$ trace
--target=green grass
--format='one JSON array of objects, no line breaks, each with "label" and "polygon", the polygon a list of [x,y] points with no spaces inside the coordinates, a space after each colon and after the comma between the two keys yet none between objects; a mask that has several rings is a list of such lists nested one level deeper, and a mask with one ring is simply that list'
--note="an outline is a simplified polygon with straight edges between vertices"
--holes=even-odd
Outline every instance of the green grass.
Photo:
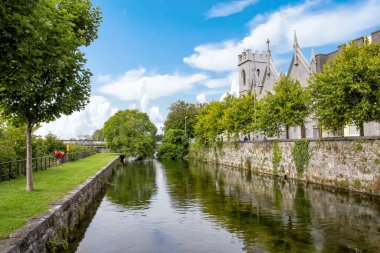
[{"label": "green grass", "polygon": [[54,167],[44,171],[38,172],[33,174],[35,192],[25,192],[26,180],[24,176],[11,181],[0,183],[0,238],[3,238],[16,229],[22,226],[30,219],[48,210],[49,204],[63,197],[68,192],[73,189],[110,162],[119,155],[116,154],[106,153],[100,153],[86,158]]}]

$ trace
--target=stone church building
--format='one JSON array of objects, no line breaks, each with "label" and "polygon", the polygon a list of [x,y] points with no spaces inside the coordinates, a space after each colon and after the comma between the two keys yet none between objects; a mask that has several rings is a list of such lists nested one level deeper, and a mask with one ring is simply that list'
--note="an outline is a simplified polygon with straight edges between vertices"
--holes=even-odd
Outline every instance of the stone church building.
[{"label": "stone church building", "polygon": [[[288,71],[285,73],[282,66],[279,74],[277,71],[272,58],[269,46],[269,38],[267,41],[267,50],[263,52],[247,50],[238,56],[239,80],[239,95],[245,94],[250,90],[260,99],[265,95],[267,91],[273,92],[273,87],[275,83],[279,81],[280,77],[285,76],[292,79],[300,81],[301,85],[305,87],[308,86],[308,78],[315,72],[321,72],[323,67],[327,60],[334,58],[343,46],[338,46],[338,50],[325,54],[319,54],[315,55],[312,48],[310,60],[306,59],[299,45],[296,33],[294,33],[293,54]],[[360,134],[355,125],[349,125],[340,131],[335,133],[331,133],[324,131],[318,126],[318,122],[309,117],[305,126],[294,126],[289,128],[289,139],[310,138],[316,138],[334,136],[359,136]],[[374,122],[364,123],[364,136],[380,136],[380,124]],[[371,43],[376,43],[380,42],[380,30],[372,33],[369,39]],[[364,36],[354,40],[356,43],[361,44],[364,42]],[[262,139],[265,137],[259,134],[254,134],[253,139]],[[285,138],[285,134],[279,138]]]}]

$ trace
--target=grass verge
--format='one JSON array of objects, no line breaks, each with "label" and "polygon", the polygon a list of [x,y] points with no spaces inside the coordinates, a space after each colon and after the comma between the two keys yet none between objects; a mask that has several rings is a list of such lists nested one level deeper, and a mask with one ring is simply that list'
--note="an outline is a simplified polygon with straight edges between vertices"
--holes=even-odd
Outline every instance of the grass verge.
[{"label": "grass verge", "polygon": [[33,174],[35,191],[33,192],[25,192],[26,181],[25,177],[21,177],[8,182],[4,182],[0,183],[0,239],[5,237],[16,229],[24,225],[29,219],[38,215],[49,209],[49,204],[63,197],[68,192],[73,189],[110,162],[119,155],[108,153],[100,153],[83,159],[63,164],[49,169],[45,171],[38,172]]}]

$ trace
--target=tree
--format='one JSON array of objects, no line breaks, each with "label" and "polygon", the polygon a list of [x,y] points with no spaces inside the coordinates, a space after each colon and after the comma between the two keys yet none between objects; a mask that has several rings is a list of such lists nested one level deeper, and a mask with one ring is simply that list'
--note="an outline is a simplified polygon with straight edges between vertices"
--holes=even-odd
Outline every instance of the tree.
[{"label": "tree", "polygon": [[40,157],[54,154],[54,151],[64,151],[66,150],[66,146],[63,142],[63,141],[58,139],[55,135],[51,134],[47,134],[44,139],[40,138],[37,138],[33,143],[33,153],[36,154],[36,157]]},{"label": "tree", "polygon": [[[164,130],[167,131],[170,129],[181,129],[185,130],[185,122],[186,124],[186,132],[190,139],[194,137],[194,126],[196,123],[196,116],[198,111],[198,107],[195,104],[187,103],[181,100],[179,100],[171,104],[169,108],[169,112],[166,119],[164,123]],[[186,122],[184,121],[186,117]]]},{"label": "tree", "polygon": [[101,20],[98,8],[93,8],[89,0],[36,0],[25,6],[21,6],[29,1],[3,1],[0,8],[2,16],[0,23],[1,35],[0,50],[1,59],[0,70],[7,69],[0,75],[0,107],[4,116],[11,119],[16,124],[26,124],[27,160],[26,170],[27,174],[27,191],[33,191],[32,164],[32,128],[42,122],[48,122],[58,118],[62,114],[68,115],[83,108],[87,104],[90,94],[90,71],[84,67],[86,61],[83,54],[79,49],[84,46],[88,46],[97,36],[97,31]]},{"label": "tree", "polygon": [[186,135],[184,130],[180,129],[171,129],[167,131],[166,131],[163,139],[158,151],[157,156],[160,159],[169,159],[173,160],[182,159],[188,152],[189,142],[188,144],[188,139]]},{"label": "tree", "polygon": [[224,101],[226,103],[225,108],[226,108],[224,113],[223,122],[223,126],[226,131],[230,134],[235,134],[235,138],[240,133],[246,134],[252,131],[252,127],[254,122],[255,114],[255,98],[252,93],[248,93],[247,95],[243,95],[237,98],[232,96],[226,98]]},{"label": "tree", "polygon": [[222,120],[224,115],[225,103],[217,101],[213,101],[199,108],[197,118],[197,122],[194,128],[194,134],[198,141],[203,144],[208,142],[212,142],[216,140],[218,136],[224,132],[223,122]]},{"label": "tree", "polygon": [[149,119],[146,113],[142,113],[136,110],[123,110],[125,111],[120,111],[106,121],[103,128],[103,134],[106,140],[107,145],[115,152],[121,152],[127,157],[133,157],[138,159],[142,159],[148,157],[152,157],[154,153],[155,137],[157,130],[153,123]]},{"label": "tree", "polygon": [[335,131],[343,128],[345,125],[353,123],[361,129],[361,133],[363,136],[363,123],[373,121],[380,122],[380,44],[370,44],[367,39],[361,47],[353,42],[343,48],[343,50],[333,59],[327,62],[323,67],[323,72],[315,74],[309,79],[315,117],[324,128]]},{"label": "tree", "polygon": [[103,134],[102,129],[98,129],[96,130],[95,130],[91,138],[93,139],[91,140],[95,140],[102,141],[104,140],[104,138]]},{"label": "tree", "polygon": [[268,136],[272,136],[279,135],[285,127],[286,134],[286,138],[288,138],[288,130],[290,126],[300,126],[305,124],[306,118],[310,113],[309,104],[310,106],[310,99],[307,90],[301,86],[300,82],[283,77],[280,81],[275,84],[273,94],[269,92],[260,100],[258,102],[257,121],[254,127]]}]

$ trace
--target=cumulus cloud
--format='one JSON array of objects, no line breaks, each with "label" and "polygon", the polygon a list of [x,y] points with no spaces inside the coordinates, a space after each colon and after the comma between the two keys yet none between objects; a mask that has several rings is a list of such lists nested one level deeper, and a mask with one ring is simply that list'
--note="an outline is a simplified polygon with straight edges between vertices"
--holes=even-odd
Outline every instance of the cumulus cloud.
[{"label": "cumulus cloud", "polygon": [[[284,53],[292,50],[293,38],[293,30],[296,30],[300,44],[304,47],[321,46],[339,42],[345,42],[350,39],[353,39],[357,33],[380,25],[379,12],[380,14],[380,5],[378,0],[370,0],[351,2],[334,6],[329,5],[329,0],[322,0],[318,1],[307,1],[298,5],[284,7],[274,12],[255,17],[251,22],[251,29],[249,34],[241,40],[235,41],[227,41],[216,44],[204,44],[196,47],[193,54],[183,59],[185,63],[192,67],[204,70],[221,72],[234,70],[237,62],[232,59],[237,59],[238,54],[247,49],[261,50],[265,49],[265,43],[268,37],[271,41],[271,45],[272,53]],[[325,4],[329,8],[322,9]]]},{"label": "cumulus cloud", "polygon": [[89,103],[83,111],[75,112],[71,115],[67,116],[65,115],[58,119],[52,122],[48,123],[43,123],[41,127],[36,131],[36,135],[44,136],[49,133],[52,133],[60,138],[65,139],[75,138],[79,135],[90,135],[97,129],[102,128],[105,121],[110,117],[115,114],[118,110],[117,108],[112,106],[110,102],[101,96],[92,96]]},{"label": "cumulus cloud", "polygon": [[200,103],[201,104],[206,102],[206,97],[205,93],[201,93],[197,95],[196,98],[197,103]]},{"label": "cumulus cloud", "polygon": [[257,3],[260,0],[240,0],[236,1],[218,3],[213,6],[207,11],[206,16],[208,18],[212,18],[229,16],[236,13],[240,12],[250,5]]},{"label": "cumulus cloud", "polygon": [[149,99],[147,94],[145,93],[141,96],[140,101],[140,107],[142,112],[147,112],[147,110],[149,103]]},{"label": "cumulus cloud", "polygon": [[140,100],[144,94],[150,99],[155,99],[190,90],[196,84],[207,79],[207,75],[203,74],[184,75],[176,73],[172,74],[149,74],[145,69],[141,68],[140,69],[127,71],[125,74],[103,85],[99,91],[103,93],[115,96],[123,100],[127,101]]},{"label": "cumulus cloud", "polygon": [[157,127],[159,134],[160,132],[161,134],[164,123],[164,118],[160,111],[159,107],[157,106],[153,106],[151,107],[150,107],[147,113],[150,119],[155,125]]}]

